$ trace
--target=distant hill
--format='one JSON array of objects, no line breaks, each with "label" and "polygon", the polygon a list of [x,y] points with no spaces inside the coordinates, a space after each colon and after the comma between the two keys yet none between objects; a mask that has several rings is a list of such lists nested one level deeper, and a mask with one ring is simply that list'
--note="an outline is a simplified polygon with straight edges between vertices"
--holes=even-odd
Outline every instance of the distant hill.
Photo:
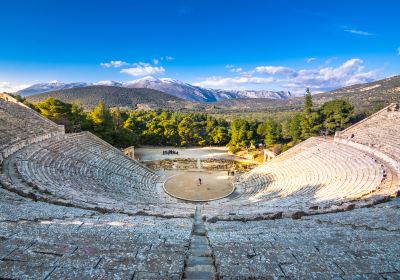
[{"label": "distant hill", "polygon": [[85,87],[91,85],[88,83],[83,82],[65,83],[57,81],[50,81],[52,82],[44,83],[40,83],[32,85],[28,87],[17,92],[20,95],[24,97],[38,94],[46,92],[65,89]]},{"label": "distant hill", "polygon": [[167,78],[160,78],[160,79],[150,76],[123,83],[112,81],[101,81],[94,84],[81,82],[77,83],[63,83],[58,81],[54,81],[47,83],[43,83],[35,84],[27,88],[21,90],[16,93],[24,97],[52,91],[74,88],[82,88],[97,85],[112,86],[130,88],[144,88],[151,89],[163,92],[188,101],[209,103],[228,99],[249,98],[289,99],[292,96],[290,92],[284,91],[254,90],[230,90],[210,89],[192,85],[181,81]]},{"label": "distant hill", "polygon": [[394,102],[400,102],[400,76],[395,76],[369,83],[359,84],[341,88],[333,91],[317,94],[315,96],[315,102],[320,104],[333,99],[345,99],[352,103],[357,108],[361,110],[366,109],[382,108],[387,105]]},{"label": "distant hill", "polygon": [[[328,101],[336,99],[343,99],[347,100],[354,105],[357,110],[366,112],[375,111],[393,102],[400,102],[400,76],[396,76],[384,79],[369,83],[359,84],[345,87],[325,93],[321,93],[313,95],[314,105],[319,106]],[[283,100],[259,99],[240,99],[226,100],[214,103],[213,106],[212,112],[245,112],[276,111],[299,110],[303,105],[304,101],[304,97],[296,97]]]},{"label": "distant hill", "polygon": [[112,86],[88,86],[81,88],[76,88],[53,91],[27,97],[28,101],[35,103],[46,100],[47,98],[51,97],[70,103],[74,102],[79,103],[86,109],[94,108],[102,99],[109,107],[121,107],[151,109],[158,108],[179,109],[187,107],[191,109],[194,105],[177,97],[158,91],[150,89],[141,89],[127,88]]}]

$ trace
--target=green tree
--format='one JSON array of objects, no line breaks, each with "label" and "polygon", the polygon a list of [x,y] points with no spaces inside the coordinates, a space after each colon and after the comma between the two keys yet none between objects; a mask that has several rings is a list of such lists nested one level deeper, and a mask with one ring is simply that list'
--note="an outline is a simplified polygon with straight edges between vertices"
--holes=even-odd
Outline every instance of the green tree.
[{"label": "green tree", "polygon": [[266,146],[270,148],[272,147],[279,142],[280,138],[280,130],[279,126],[274,120],[270,119],[269,118],[266,122],[265,129],[265,142]]},{"label": "green tree", "polygon": [[305,97],[305,103],[301,118],[300,124],[302,132],[301,133],[301,137],[302,139],[306,139],[314,135],[320,130],[322,126],[321,117],[318,111],[314,111],[313,108],[312,96],[309,90],[308,88]]},{"label": "green tree", "polygon": [[57,99],[53,98],[48,98],[48,99],[42,102],[37,103],[36,106],[39,110],[40,113],[44,116],[60,124],[69,122],[69,118],[71,117],[71,109],[72,105],[67,103],[65,103]]},{"label": "green tree", "polygon": [[351,104],[344,100],[333,100],[323,104],[320,110],[320,112],[324,119],[323,125],[330,133],[334,133],[337,130],[343,129],[349,125],[354,116],[354,108]]},{"label": "green tree", "polygon": [[289,131],[292,141],[298,141],[301,137],[302,130],[301,123],[302,118],[301,114],[298,113],[294,115],[290,121],[290,129]]},{"label": "green tree", "polygon": [[238,119],[234,119],[231,125],[232,132],[231,133],[231,140],[229,144],[237,148],[247,148],[251,142],[251,140],[254,140],[254,131],[251,130],[250,125],[246,120]]},{"label": "green tree", "polygon": [[211,133],[212,143],[213,144],[220,145],[227,144],[229,141],[230,140],[228,128],[221,126],[219,127],[215,127]]},{"label": "green tree", "polygon": [[92,128],[93,132],[101,138],[110,143],[113,144],[113,131],[114,125],[112,116],[109,109],[102,100],[99,103],[89,115],[89,119],[92,125]]}]

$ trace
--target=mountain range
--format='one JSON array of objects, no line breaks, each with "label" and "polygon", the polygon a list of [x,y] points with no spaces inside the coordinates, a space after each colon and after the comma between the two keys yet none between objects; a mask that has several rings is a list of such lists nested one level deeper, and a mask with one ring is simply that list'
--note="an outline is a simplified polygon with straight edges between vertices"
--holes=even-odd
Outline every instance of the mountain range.
[{"label": "mountain range", "polygon": [[192,85],[181,81],[167,78],[162,78],[160,79],[150,76],[124,83],[112,81],[101,81],[93,84],[84,82],[64,83],[58,81],[54,81],[47,83],[43,83],[35,84],[18,92],[20,95],[25,97],[47,92],[68,89],[79,88],[98,85],[128,88],[144,88],[151,89],[166,93],[185,100],[195,102],[215,102],[229,99],[248,98],[263,98],[283,100],[290,98],[293,95],[287,91],[248,90],[231,90],[209,89]]},{"label": "mountain range", "polygon": [[[97,85],[92,85],[75,88],[64,89],[28,96],[28,100],[32,102],[37,102],[45,100],[49,97],[53,97],[69,103],[73,102],[77,102],[86,108],[91,108],[97,105],[100,100],[104,100],[110,107],[122,107],[152,109],[164,109],[198,111],[219,114],[246,112],[296,111],[301,110],[304,103],[304,97],[299,96],[290,98],[280,97],[270,98],[268,91],[266,95],[269,98],[245,98],[246,96],[252,95],[252,91],[239,91],[234,96],[238,97],[241,92],[243,98],[230,98],[215,102],[194,102],[183,99],[174,95],[162,91],[167,91],[166,86],[167,82],[160,82],[154,79],[139,79],[140,83],[128,84],[124,86],[107,82],[102,82]],[[353,104],[358,112],[373,112],[393,102],[400,102],[400,76],[395,76],[369,83],[353,85],[341,88],[329,92],[314,94],[313,99],[314,106],[320,106],[325,102],[335,99],[344,99]],[[154,87],[154,83],[162,85],[161,91],[144,87]],[[201,91],[196,91],[200,97],[205,96]],[[140,88],[130,88],[126,86],[136,86]],[[259,91],[255,93],[259,97],[261,94]],[[184,88],[190,87],[182,83]],[[179,82],[174,82],[171,84],[176,84]],[[196,86],[194,89],[198,90]]]}]

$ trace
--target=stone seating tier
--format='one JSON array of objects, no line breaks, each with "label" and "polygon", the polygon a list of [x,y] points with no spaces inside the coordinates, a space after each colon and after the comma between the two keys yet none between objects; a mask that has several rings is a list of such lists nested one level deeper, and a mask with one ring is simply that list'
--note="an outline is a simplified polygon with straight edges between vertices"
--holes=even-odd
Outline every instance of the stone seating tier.
[{"label": "stone seating tier", "polygon": [[[6,101],[0,97],[0,162],[14,152],[23,147],[32,143],[38,142],[42,140],[64,134],[64,130],[63,126],[59,126],[45,118],[36,112],[22,104],[13,102]],[[23,116],[23,121],[20,120]]]}]

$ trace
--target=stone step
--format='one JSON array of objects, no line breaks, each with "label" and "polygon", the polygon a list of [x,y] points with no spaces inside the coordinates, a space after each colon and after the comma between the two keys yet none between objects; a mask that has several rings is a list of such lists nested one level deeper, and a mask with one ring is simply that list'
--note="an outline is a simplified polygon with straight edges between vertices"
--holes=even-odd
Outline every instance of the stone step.
[{"label": "stone step", "polygon": [[215,273],[215,269],[213,265],[197,265],[195,266],[187,267],[186,271],[201,272],[206,272]]},{"label": "stone step", "polygon": [[187,265],[188,267],[200,265],[212,265],[213,263],[213,262],[212,258],[208,257],[201,257],[193,256],[189,256],[187,261]]},{"label": "stone step", "polygon": [[211,257],[212,253],[211,250],[207,249],[209,250],[203,250],[193,249],[192,251],[192,248],[189,252],[191,255],[199,257]]},{"label": "stone step", "polygon": [[190,241],[190,247],[186,261],[186,267],[184,272],[183,279],[216,279],[217,277],[216,271],[213,260],[211,247],[209,245],[209,241],[207,237],[207,231],[202,218],[200,209],[196,206],[196,211],[194,216],[194,220],[193,229]]},{"label": "stone step", "polygon": [[191,240],[191,244],[201,244],[208,245],[208,240],[206,236],[194,235],[193,235]]},{"label": "stone step", "polygon": [[196,279],[200,280],[207,279],[216,279],[216,275],[215,273],[199,271],[185,271],[184,275],[184,279],[189,279],[193,280]]},{"label": "stone step", "polygon": [[206,227],[197,227],[195,226],[193,231],[193,235],[204,236],[206,236],[207,232],[205,228]]}]

